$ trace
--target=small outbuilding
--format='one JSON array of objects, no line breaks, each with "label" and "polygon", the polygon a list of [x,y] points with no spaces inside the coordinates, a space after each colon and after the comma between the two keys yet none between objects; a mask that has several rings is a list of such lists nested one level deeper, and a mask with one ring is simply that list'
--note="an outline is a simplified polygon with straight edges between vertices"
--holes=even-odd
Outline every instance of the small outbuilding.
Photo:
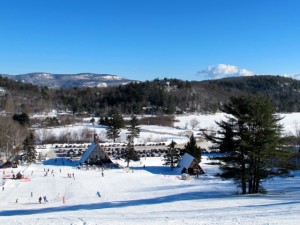
[{"label": "small outbuilding", "polygon": [[187,153],[185,153],[182,157],[177,166],[177,170],[182,174],[196,175],[205,174],[205,173],[197,161],[194,157]]}]

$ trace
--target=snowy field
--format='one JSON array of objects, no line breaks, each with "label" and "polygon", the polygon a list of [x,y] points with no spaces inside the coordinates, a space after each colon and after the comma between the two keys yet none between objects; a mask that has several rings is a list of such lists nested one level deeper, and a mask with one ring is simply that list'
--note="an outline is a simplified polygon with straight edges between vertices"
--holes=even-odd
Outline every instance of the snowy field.
[{"label": "snowy field", "polygon": [[[116,169],[104,170],[102,175],[102,170],[93,168],[85,169],[78,169],[70,161],[59,159],[52,159],[27,166],[23,166],[13,169],[1,169],[0,174],[3,184],[4,190],[0,190],[0,225],[46,225],[50,224],[63,225],[127,225],[135,225],[139,224],[150,225],[170,224],[174,225],[217,224],[231,225],[238,224],[299,224],[300,218],[300,172],[294,172],[293,177],[272,179],[265,182],[264,186],[269,192],[264,195],[243,196],[238,194],[238,190],[233,182],[228,180],[224,181],[214,176],[218,170],[217,166],[208,164],[209,160],[208,156],[203,156],[201,165],[206,173],[198,178],[192,177],[188,180],[182,180],[180,174],[163,165],[162,158],[142,158],[140,162],[130,163],[131,169],[120,168]],[[284,122],[285,129],[293,129],[294,121],[300,120],[299,114],[288,114]],[[150,134],[160,136],[162,131],[169,134],[169,138],[178,137],[174,129],[165,128]],[[210,123],[208,118],[199,117],[201,126],[212,126],[216,117],[211,118]],[[188,128],[187,124],[190,118],[181,118],[175,127]],[[22,171],[26,179],[16,180],[10,179],[12,175]],[[38,198],[47,195],[48,202],[39,204]],[[97,197],[97,191],[101,192],[101,197]],[[125,165],[123,161],[116,161],[122,165]],[[42,150],[47,154],[48,148]],[[48,175],[44,174],[49,170]],[[148,131],[150,127],[146,127]]]},{"label": "snowy field", "polygon": [[[13,169],[14,173],[23,171],[26,179],[20,180],[5,179],[4,189],[0,193],[0,224],[5,225],[70,224],[86,225],[99,224],[107,225],[118,224],[147,224],[151,225],[170,224],[182,225],[193,224],[298,224],[300,220],[300,173],[295,173],[293,177],[282,179],[277,178],[266,182],[265,186],[269,191],[267,195],[244,196],[238,195],[235,185],[230,181],[223,181],[213,176],[218,168],[207,164],[208,158],[204,156],[201,165],[207,174],[198,179],[182,180],[180,175],[163,166],[160,158],[148,158],[132,165],[131,170],[121,169],[104,170],[103,178],[100,169],[77,169],[71,165],[62,165],[62,160],[50,160],[44,164],[40,163],[34,164],[28,167],[21,167]],[[12,169],[5,169],[5,175],[0,175],[8,178],[12,176]],[[47,196],[48,202],[39,204],[37,198]],[[96,196],[97,191],[101,192],[101,197]],[[49,170],[47,177],[43,170]]]},{"label": "snowy field", "polygon": [[[149,142],[164,142],[168,144],[173,140],[178,144],[184,144],[188,141],[192,131],[196,137],[200,135],[200,129],[213,130],[215,131],[218,128],[215,122],[222,120],[226,120],[225,113],[218,113],[213,115],[188,115],[176,116],[175,120],[174,127],[169,127],[149,125],[144,125],[140,126],[141,130],[140,137],[134,140],[137,143],[147,144]],[[84,123],[75,125],[52,129],[36,129],[36,134],[42,141],[44,136],[57,136],[65,134],[69,134],[74,137],[80,137],[82,130],[87,129],[98,135],[99,139],[103,141],[110,141],[106,139],[106,130],[104,126],[97,125],[93,125],[89,122],[91,118],[85,118]],[[285,134],[295,134],[295,127],[300,128],[300,113],[291,113],[287,114],[279,114],[283,118],[280,123],[282,124],[284,129],[283,132]],[[116,142],[126,142],[126,135],[128,132],[127,130],[123,130],[120,135],[122,137],[117,138]],[[198,124],[193,130],[191,124],[193,120],[197,120]]]}]

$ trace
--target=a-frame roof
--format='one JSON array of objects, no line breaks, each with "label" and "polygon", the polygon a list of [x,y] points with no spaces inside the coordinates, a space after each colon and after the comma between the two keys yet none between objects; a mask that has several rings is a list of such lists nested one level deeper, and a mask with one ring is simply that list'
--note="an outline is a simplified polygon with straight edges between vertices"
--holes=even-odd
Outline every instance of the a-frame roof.
[{"label": "a-frame roof", "polygon": [[105,150],[101,148],[98,142],[97,141],[92,143],[91,144],[87,150],[84,153],[79,161],[79,164],[83,165],[82,164],[91,162],[98,163],[102,164],[113,163],[109,156],[108,155],[105,151]]},{"label": "a-frame roof", "polygon": [[183,170],[189,171],[189,169],[193,169],[199,172],[199,174],[204,174],[204,172],[198,163],[195,159],[194,157],[187,153],[185,153],[182,157],[177,166],[177,169],[181,174]]}]

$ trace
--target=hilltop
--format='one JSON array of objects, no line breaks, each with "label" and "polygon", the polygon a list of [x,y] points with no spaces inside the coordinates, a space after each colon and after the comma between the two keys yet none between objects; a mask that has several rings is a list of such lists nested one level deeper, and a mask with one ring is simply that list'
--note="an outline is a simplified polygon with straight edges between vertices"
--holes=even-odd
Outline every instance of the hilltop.
[{"label": "hilltop", "polygon": [[40,86],[44,86],[48,88],[52,88],[57,89],[62,88],[85,87],[103,87],[123,85],[133,81],[120,76],[107,74],[82,73],[74,74],[56,74],[41,72],[35,72],[37,73],[32,73],[17,75],[10,75],[4,74],[0,75],[23,83],[30,83],[34,85]]}]

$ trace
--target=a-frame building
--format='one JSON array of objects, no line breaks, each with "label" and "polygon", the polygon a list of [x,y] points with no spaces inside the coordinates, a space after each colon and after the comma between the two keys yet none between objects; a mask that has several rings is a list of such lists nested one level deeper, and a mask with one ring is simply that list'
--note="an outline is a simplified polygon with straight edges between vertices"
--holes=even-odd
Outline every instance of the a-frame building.
[{"label": "a-frame building", "polygon": [[86,150],[79,161],[80,166],[81,165],[86,164],[94,164],[99,165],[112,164],[113,162],[103,148],[101,148],[97,139],[97,135],[94,135],[94,142],[90,144],[89,148]]},{"label": "a-frame building", "polygon": [[181,173],[184,173],[192,175],[198,175],[206,173],[202,169],[199,164],[194,157],[187,153],[185,153],[182,157],[177,166],[177,170]]}]

